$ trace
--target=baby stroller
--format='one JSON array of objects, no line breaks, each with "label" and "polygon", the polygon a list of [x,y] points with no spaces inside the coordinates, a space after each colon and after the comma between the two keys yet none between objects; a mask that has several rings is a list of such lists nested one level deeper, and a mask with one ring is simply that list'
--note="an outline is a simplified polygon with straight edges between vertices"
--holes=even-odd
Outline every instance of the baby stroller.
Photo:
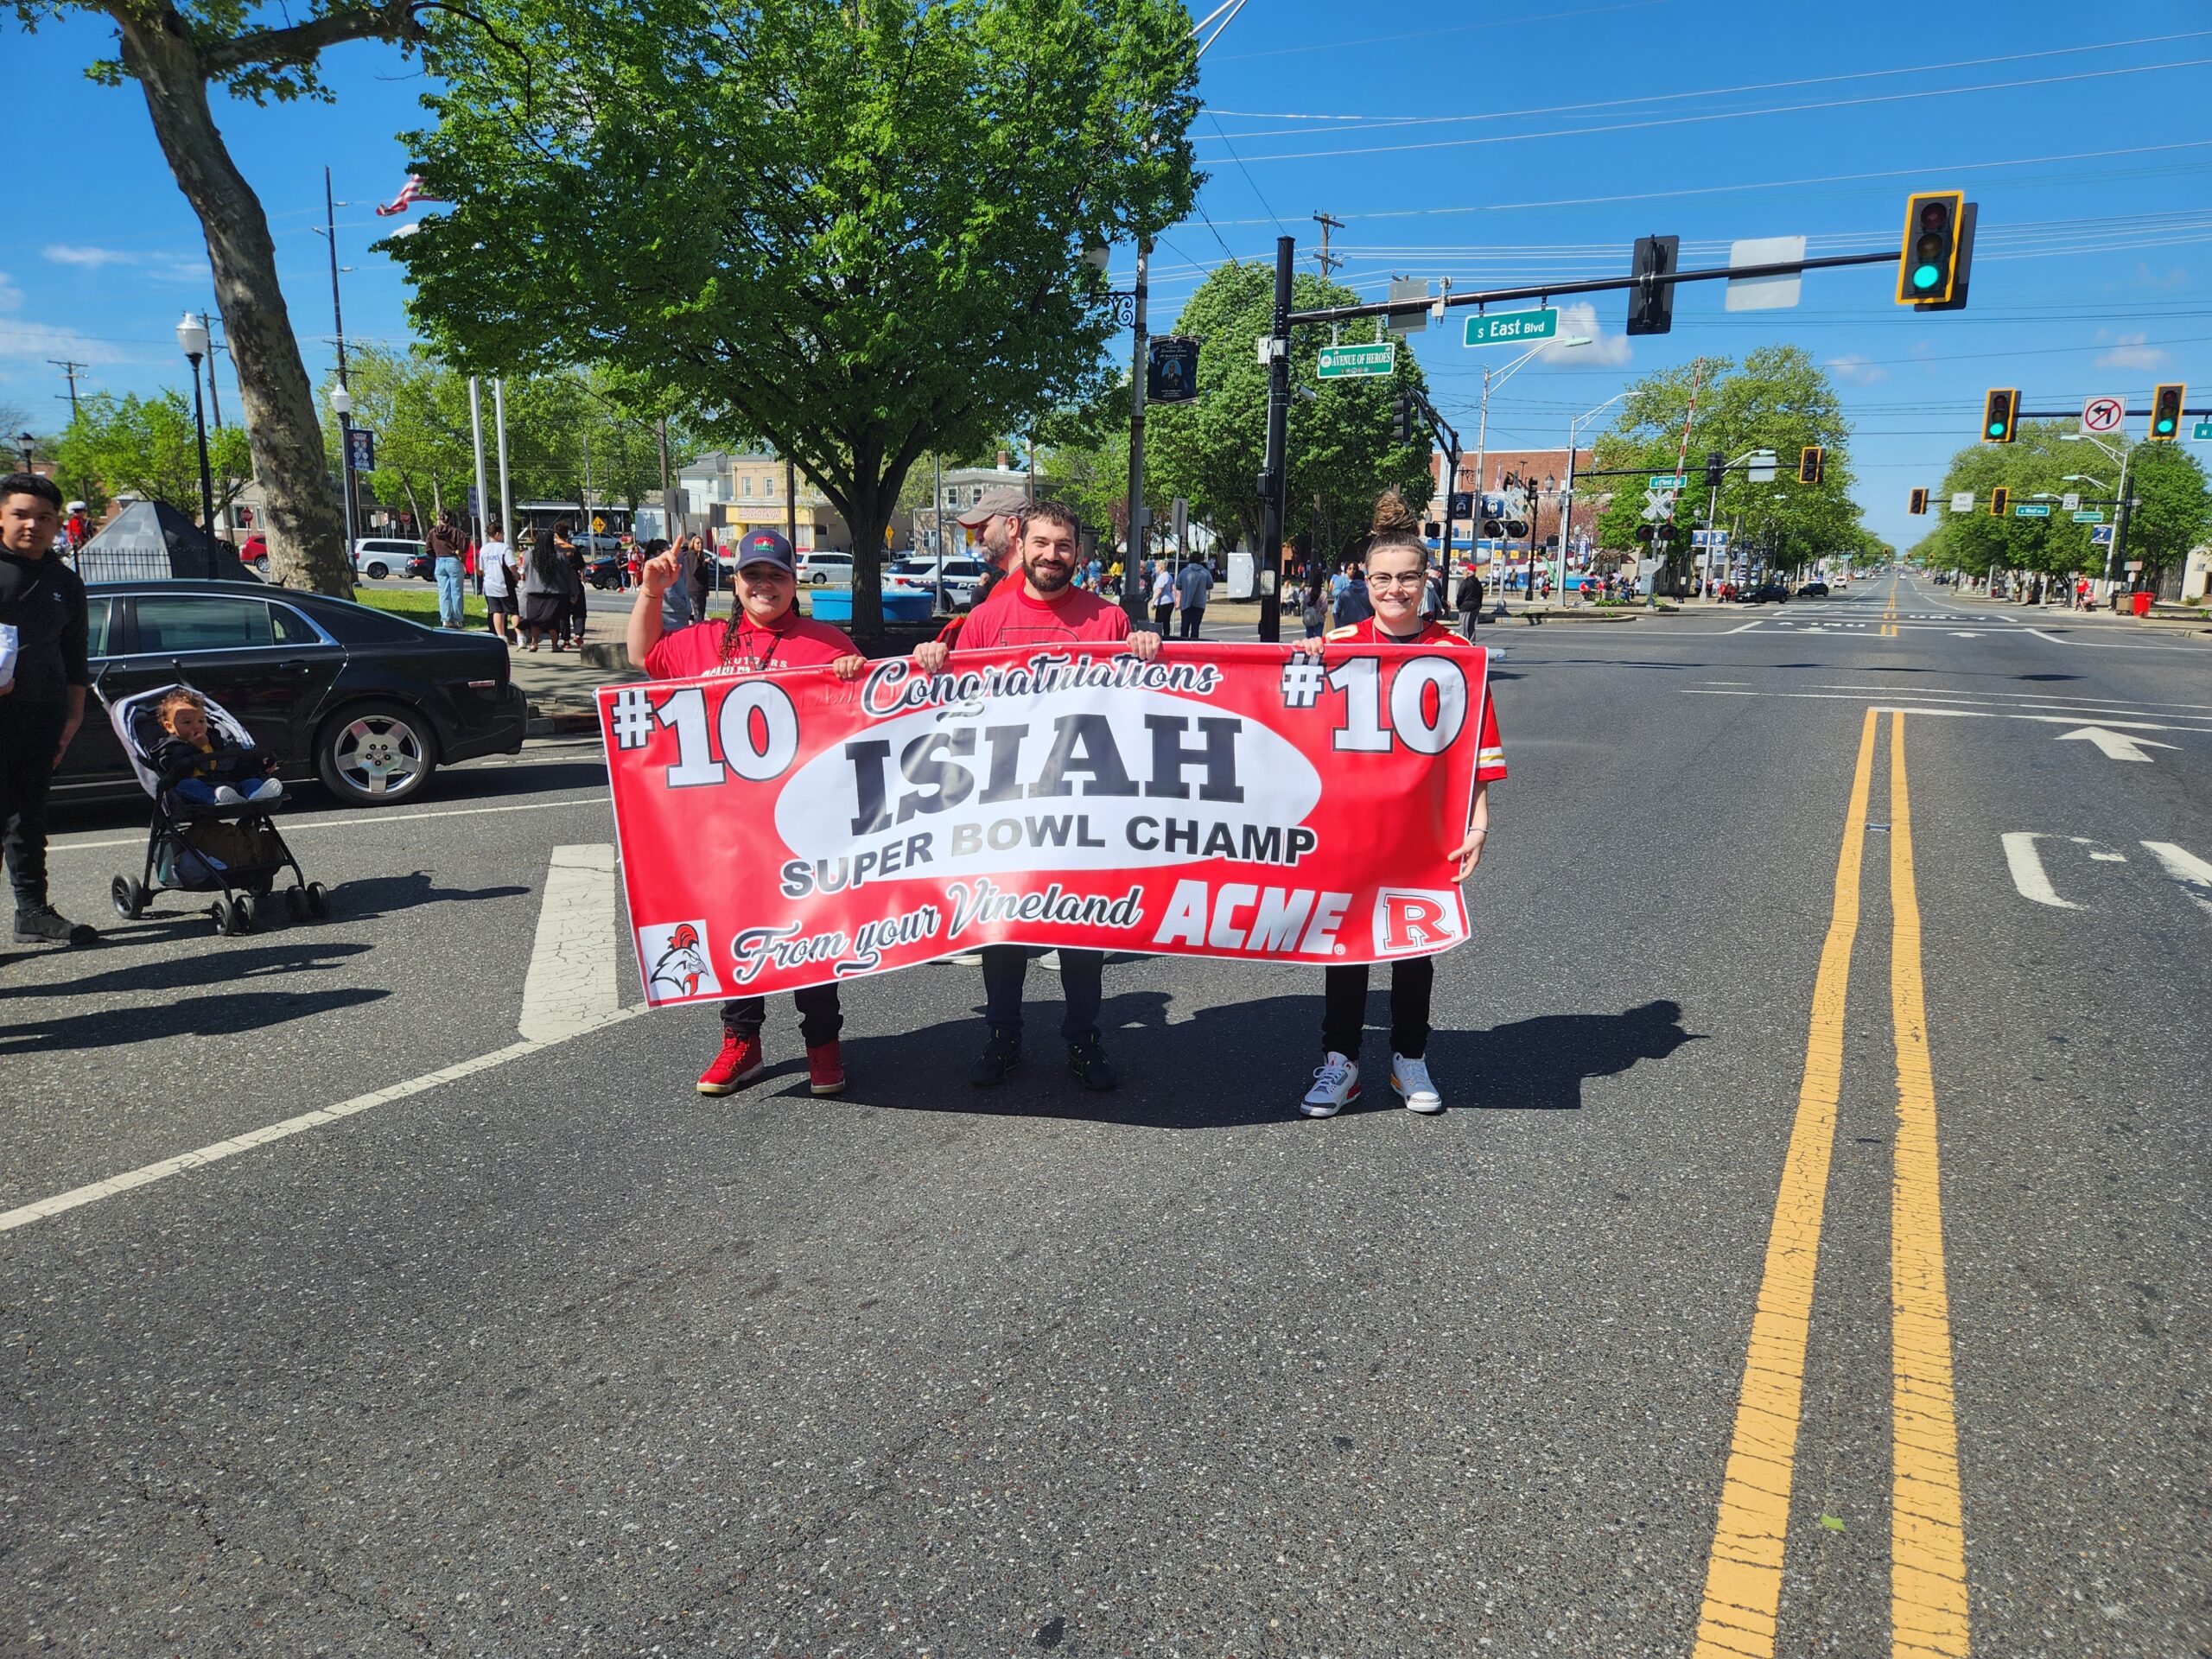
[{"label": "baby stroller", "polygon": [[[293,884],[283,891],[283,904],[294,921],[327,917],[331,899],[321,884],[308,882],[269,815],[285,800],[215,804],[189,801],[165,785],[150,757],[165,735],[157,711],[163,698],[185,687],[179,682],[111,701],[101,692],[111,728],[154,807],[143,874],[138,879],[118,874],[111,886],[113,907],[126,920],[145,914],[157,892],[219,893],[207,909],[219,933],[226,937],[255,931],[277,920],[276,881],[289,870]],[[252,747],[251,734],[219,704],[202,696],[208,728],[242,747]]]}]

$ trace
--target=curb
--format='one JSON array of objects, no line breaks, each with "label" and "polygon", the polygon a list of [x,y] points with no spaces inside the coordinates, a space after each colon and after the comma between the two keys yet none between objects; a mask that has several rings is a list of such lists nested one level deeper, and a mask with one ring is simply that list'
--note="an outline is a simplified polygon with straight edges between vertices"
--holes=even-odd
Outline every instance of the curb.
[{"label": "curb", "polygon": [[525,739],[575,734],[593,734],[598,731],[598,721],[595,713],[543,713],[533,704],[525,725]]}]

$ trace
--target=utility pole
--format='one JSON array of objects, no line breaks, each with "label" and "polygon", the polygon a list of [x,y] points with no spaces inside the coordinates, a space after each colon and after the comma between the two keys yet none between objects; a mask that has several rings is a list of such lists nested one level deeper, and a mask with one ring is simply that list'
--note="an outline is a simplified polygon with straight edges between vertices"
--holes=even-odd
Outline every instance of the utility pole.
[{"label": "utility pole", "polygon": [[1344,222],[1318,210],[1311,217],[1321,227],[1322,246],[1315,256],[1320,274],[1325,280],[1338,268],[1346,263],[1342,256],[1332,256],[1330,250],[1330,233],[1334,230],[1344,228]]},{"label": "utility pole", "polygon": [[[1128,486],[1128,531],[1121,604],[1134,626],[1145,619],[1145,596],[1141,585],[1140,567],[1146,536],[1144,501],[1144,440],[1148,342],[1147,314],[1148,262],[1152,244],[1149,236],[1140,236],[1133,309],[1134,348],[1131,394],[1130,452]],[[1031,474],[1033,492],[1033,450]]]},{"label": "utility pole", "polygon": [[89,365],[71,359],[48,359],[50,365],[62,369],[69,388],[67,397],[71,407],[71,420],[73,424],[79,413],[77,381],[79,374],[87,368]]},{"label": "utility pole", "polygon": [[1269,379],[1263,486],[1263,545],[1257,550],[1261,595],[1260,638],[1266,643],[1280,642],[1279,568],[1285,520],[1287,483],[1287,419],[1289,397],[1289,339],[1295,246],[1294,238],[1284,234],[1277,241],[1272,328],[1268,341]]}]

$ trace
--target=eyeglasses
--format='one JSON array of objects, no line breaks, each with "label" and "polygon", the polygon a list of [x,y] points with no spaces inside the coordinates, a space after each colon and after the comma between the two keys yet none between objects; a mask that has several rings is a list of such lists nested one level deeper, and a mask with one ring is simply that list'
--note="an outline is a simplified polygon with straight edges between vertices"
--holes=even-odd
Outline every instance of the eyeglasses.
[{"label": "eyeglasses", "polygon": [[1425,587],[1427,573],[1421,571],[1404,573],[1367,573],[1366,582],[1370,588],[1380,588],[1401,587],[1411,589]]}]

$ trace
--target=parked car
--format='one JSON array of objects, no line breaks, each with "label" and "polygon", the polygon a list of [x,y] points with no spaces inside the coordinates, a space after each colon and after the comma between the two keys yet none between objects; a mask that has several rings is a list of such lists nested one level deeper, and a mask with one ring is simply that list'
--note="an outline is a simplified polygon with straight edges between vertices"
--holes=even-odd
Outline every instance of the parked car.
[{"label": "parked car", "polygon": [[1814,580],[1802,584],[1797,590],[1797,597],[1817,597],[1825,598],[1829,596],[1829,588],[1824,581]]},{"label": "parked car", "polygon": [[354,568],[356,575],[370,580],[381,580],[395,575],[432,580],[432,563],[426,543],[398,538],[359,538],[354,544]]},{"label": "parked car", "polygon": [[1775,578],[1768,578],[1754,589],[1751,595],[1751,602],[1757,603],[1774,602],[1781,603],[1787,602],[1791,596],[1789,588],[1786,582]]},{"label": "parked car", "polygon": [[620,550],[613,552],[586,553],[585,578],[594,589],[609,590],[620,588],[622,585],[624,556]]},{"label": "parked car", "polygon": [[[971,607],[986,569],[979,560],[956,556],[942,561],[942,576],[945,608],[957,612]],[[898,561],[888,566],[888,573],[913,586],[935,592],[938,583],[940,561],[927,556]]]},{"label": "parked car", "polygon": [[[528,710],[523,693],[511,683],[506,645],[489,634],[442,632],[352,601],[251,583],[168,580],[95,584],[88,588],[89,657],[99,690],[109,700],[181,679],[225,706],[279,762],[279,776],[290,784],[319,779],[343,803],[357,805],[390,804],[416,797],[440,766],[521,749]],[[64,801],[135,797],[139,788],[114,734],[95,709],[67,753],[54,785],[54,798]]]},{"label": "parked car", "polygon": [[853,556],[849,553],[824,550],[805,552],[800,556],[798,575],[800,584],[818,587],[834,585],[849,586],[854,570]]}]

